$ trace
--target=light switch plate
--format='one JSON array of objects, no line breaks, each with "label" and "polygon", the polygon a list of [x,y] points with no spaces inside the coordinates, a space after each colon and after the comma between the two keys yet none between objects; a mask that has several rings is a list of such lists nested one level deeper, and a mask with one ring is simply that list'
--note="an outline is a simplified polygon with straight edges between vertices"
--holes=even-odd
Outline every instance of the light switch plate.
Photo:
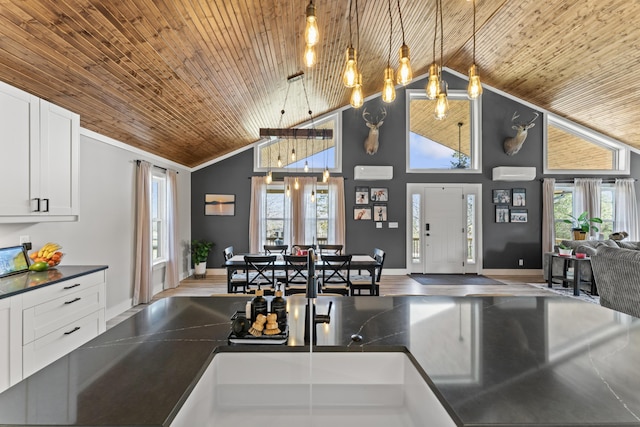
[{"label": "light switch plate", "polygon": [[380,222],[376,222],[376,228],[381,229],[383,228],[383,224]]}]

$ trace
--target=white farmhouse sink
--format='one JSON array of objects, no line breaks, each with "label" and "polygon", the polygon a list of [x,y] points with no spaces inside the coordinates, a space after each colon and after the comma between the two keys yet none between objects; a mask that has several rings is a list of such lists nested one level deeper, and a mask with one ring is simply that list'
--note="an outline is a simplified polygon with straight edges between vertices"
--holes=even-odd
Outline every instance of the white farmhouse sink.
[{"label": "white farmhouse sink", "polygon": [[299,426],[326,426],[335,427],[360,425],[369,427],[384,426],[456,426],[407,356],[400,352],[373,352],[361,353],[341,352],[319,353],[263,352],[241,353],[230,352],[217,354],[172,422],[171,427],[212,426],[276,426],[280,427]]}]

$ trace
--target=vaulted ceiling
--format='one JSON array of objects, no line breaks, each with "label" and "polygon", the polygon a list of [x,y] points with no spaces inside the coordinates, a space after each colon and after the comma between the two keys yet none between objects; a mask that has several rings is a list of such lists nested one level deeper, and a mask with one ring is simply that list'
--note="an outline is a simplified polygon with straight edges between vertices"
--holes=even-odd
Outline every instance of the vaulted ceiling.
[{"label": "vaulted ceiling", "polygon": [[[316,67],[306,70],[302,62],[305,0],[0,0],[0,79],[80,114],[81,126],[192,168],[257,141],[260,127],[288,127],[309,119],[305,91],[314,117],[348,104],[350,90],[342,86],[340,75],[349,38],[349,0],[315,0],[321,37]],[[640,149],[640,127],[634,123],[640,117],[640,25],[640,2],[616,0],[477,0],[477,62],[483,82]],[[366,97],[380,91],[389,48],[388,3],[382,0],[359,0],[359,59]],[[400,0],[406,42],[410,47],[414,76],[425,74],[433,58],[435,0]],[[444,0],[444,65],[466,75],[472,56],[472,3],[464,0]],[[391,4],[393,24],[391,61],[395,66],[402,35],[396,0]],[[305,70],[303,82],[287,84],[287,76]],[[356,45],[356,22],[351,26]]]}]

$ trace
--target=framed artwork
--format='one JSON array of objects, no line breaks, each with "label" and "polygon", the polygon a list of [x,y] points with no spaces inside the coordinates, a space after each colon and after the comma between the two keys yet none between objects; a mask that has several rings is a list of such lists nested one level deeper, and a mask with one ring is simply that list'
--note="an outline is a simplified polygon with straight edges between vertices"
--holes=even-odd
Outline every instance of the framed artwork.
[{"label": "framed artwork", "polygon": [[371,207],[354,207],[354,220],[372,220]]},{"label": "framed artwork", "polygon": [[378,222],[382,222],[387,221],[387,205],[385,204],[374,204],[373,207],[373,216],[374,220]]},{"label": "framed artwork", "polygon": [[222,216],[235,216],[235,195],[223,194],[205,194],[205,215]]},{"label": "framed artwork", "polygon": [[371,202],[385,202],[389,200],[388,192],[388,188],[371,188],[370,194],[370,198]]},{"label": "framed artwork", "polygon": [[526,223],[527,221],[527,215],[528,217],[527,209],[511,209],[510,214],[510,221],[513,223]]},{"label": "framed artwork", "polygon": [[356,195],[355,204],[358,205],[365,205],[369,204],[369,187],[356,187],[355,192],[356,192],[355,197]]},{"label": "framed artwork", "polygon": [[510,204],[511,202],[511,191],[507,189],[495,189],[497,190],[493,190],[493,203],[500,204]]},{"label": "framed artwork", "polygon": [[515,206],[526,206],[526,190],[524,189],[513,189],[512,192],[512,205]]},{"label": "framed artwork", "polygon": [[507,205],[496,205],[495,210],[496,219],[495,220],[496,223],[508,223],[510,219],[509,212],[509,206]]}]

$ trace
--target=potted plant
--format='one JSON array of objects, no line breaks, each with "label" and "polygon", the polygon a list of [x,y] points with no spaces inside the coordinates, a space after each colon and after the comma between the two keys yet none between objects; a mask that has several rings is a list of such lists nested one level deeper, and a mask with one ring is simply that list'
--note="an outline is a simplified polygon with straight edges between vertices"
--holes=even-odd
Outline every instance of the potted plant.
[{"label": "potted plant", "polygon": [[602,224],[603,220],[597,217],[589,218],[587,210],[577,217],[569,215],[571,219],[564,219],[563,222],[574,225],[572,229],[574,240],[585,240],[587,235],[592,229],[596,232],[599,232],[599,228],[593,223]]},{"label": "potted plant", "polygon": [[559,244],[558,247],[559,254],[562,256],[570,256],[572,252],[572,248],[567,246],[563,244]]},{"label": "potted plant", "polygon": [[206,263],[209,253],[211,249],[214,245],[214,243],[203,240],[193,240],[191,243],[191,249],[192,261],[194,265],[196,275],[206,275]]}]

